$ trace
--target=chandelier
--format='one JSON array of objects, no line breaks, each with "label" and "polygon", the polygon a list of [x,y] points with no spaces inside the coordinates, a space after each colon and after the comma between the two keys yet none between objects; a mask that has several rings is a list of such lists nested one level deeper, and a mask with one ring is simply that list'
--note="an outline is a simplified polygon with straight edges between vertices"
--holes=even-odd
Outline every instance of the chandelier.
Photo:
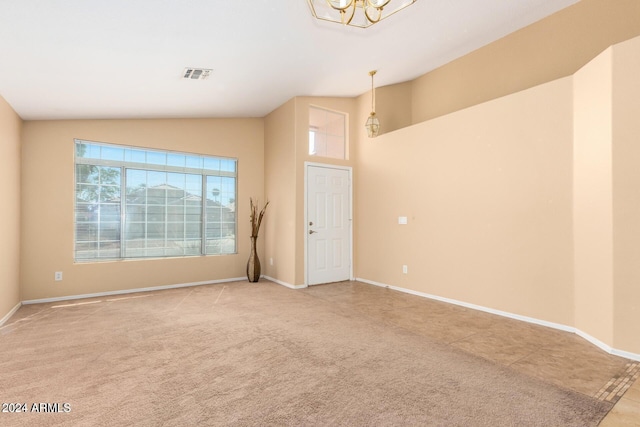
[{"label": "chandelier", "polygon": [[376,116],[375,109],[375,90],[373,81],[373,77],[378,71],[375,70],[368,72],[371,77],[371,87],[372,97],[371,108],[372,110],[365,124],[365,126],[369,138],[374,138],[378,136],[380,125],[379,120]]},{"label": "chandelier", "polygon": [[368,27],[390,16],[416,2],[418,0],[307,0],[311,9],[313,15],[318,19],[363,28]]}]

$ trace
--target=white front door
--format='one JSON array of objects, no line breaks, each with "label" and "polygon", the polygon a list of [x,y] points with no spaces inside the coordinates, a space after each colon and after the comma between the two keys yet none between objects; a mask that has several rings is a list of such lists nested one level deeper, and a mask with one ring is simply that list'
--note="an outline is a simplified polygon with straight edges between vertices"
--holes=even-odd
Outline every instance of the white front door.
[{"label": "white front door", "polygon": [[338,168],[328,166],[306,165],[307,187],[306,228],[307,246],[307,283],[311,285],[349,280],[351,276],[351,204],[350,169]]}]

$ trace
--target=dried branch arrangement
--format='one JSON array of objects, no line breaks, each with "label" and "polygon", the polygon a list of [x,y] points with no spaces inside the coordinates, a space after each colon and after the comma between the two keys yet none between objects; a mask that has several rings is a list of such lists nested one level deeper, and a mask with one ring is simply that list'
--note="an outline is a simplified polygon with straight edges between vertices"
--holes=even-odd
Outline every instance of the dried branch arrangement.
[{"label": "dried branch arrangement", "polygon": [[251,237],[258,237],[259,229],[266,209],[269,204],[269,201],[267,201],[263,208],[260,211],[258,215],[257,210],[257,199],[255,205],[252,198],[250,198],[250,207]]}]

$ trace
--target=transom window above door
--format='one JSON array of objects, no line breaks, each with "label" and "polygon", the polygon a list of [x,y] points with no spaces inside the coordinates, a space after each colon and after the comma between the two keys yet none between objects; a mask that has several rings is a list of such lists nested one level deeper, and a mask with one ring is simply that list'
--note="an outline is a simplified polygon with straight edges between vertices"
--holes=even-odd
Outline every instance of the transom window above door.
[{"label": "transom window above door", "polygon": [[314,156],[342,159],[348,159],[346,138],[347,132],[347,114],[314,106],[309,106],[309,155]]}]

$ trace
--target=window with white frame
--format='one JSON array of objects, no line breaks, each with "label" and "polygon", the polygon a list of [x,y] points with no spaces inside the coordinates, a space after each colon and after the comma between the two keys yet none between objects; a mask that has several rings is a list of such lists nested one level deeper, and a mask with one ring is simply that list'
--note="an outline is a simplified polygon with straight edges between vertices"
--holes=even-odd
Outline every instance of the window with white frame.
[{"label": "window with white frame", "polygon": [[140,258],[231,254],[236,253],[236,225],[237,159],[232,159],[75,140],[75,261],[86,261]]},{"label": "window with white frame", "polygon": [[342,159],[346,159],[346,134],[347,122],[345,113],[337,112],[314,106],[309,106],[309,155]]}]

